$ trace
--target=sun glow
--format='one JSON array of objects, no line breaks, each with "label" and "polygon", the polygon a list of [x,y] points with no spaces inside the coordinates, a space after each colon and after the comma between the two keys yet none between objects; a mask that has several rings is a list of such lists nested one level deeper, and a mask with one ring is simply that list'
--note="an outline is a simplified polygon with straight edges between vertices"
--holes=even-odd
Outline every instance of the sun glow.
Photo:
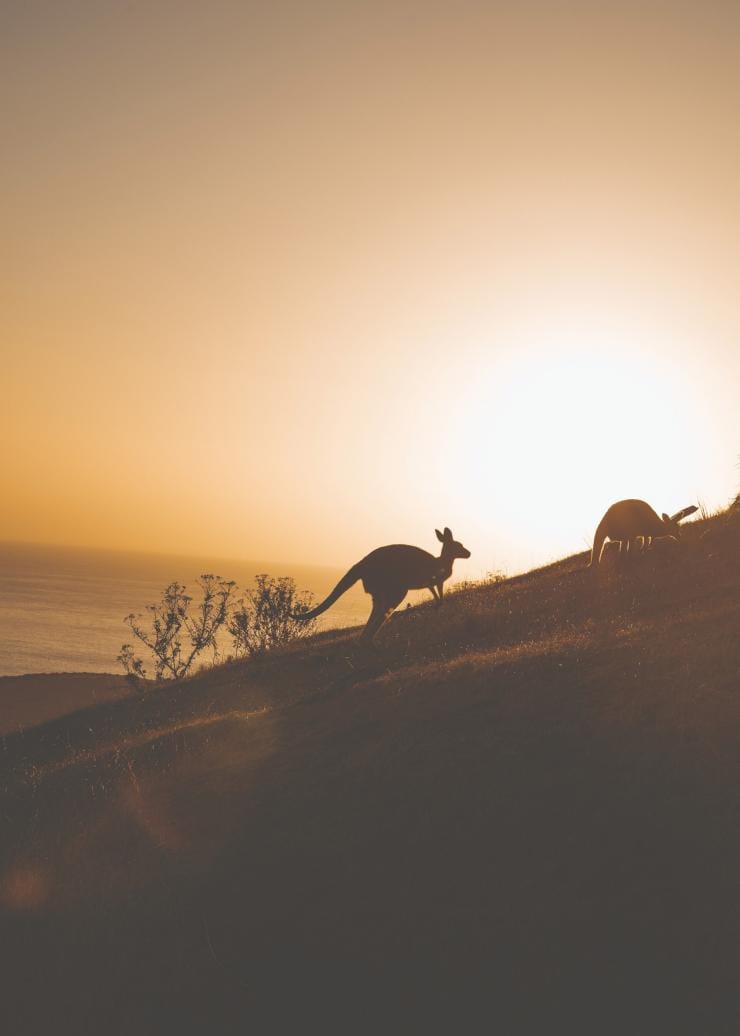
[{"label": "sun glow", "polygon": [[740,257],[738,4],[470,3],[463,18],[453,4],[100,4],[96,18],[66,16],[67,4],[16,4],[0,35],[2,97],[11,105],[2,164],[3,264],[0,539],[264,560],[343,567],[382,543],[405,542],[435,548],[434,526],[449,524],[473,554],[458,570],[464,579],[497,567],[512,572],[584,547],[602,511],[617,498],[637,495],[670,512],[700,498],[709,508],[725,505],[738,490],[740,341]]},{"label": "sun glow", "polygon": [[458,492],[466,498],[472,520],[478,523],[476,538],[491,540],[492,530],[503,530],[495,547],[524,567],[587,547],[601,513],[615,500],[630,497],[644,498],[658,510],[675,510],[690,503],[702,482],[702,464],[707,455],[702,418],[690,405],[686,378],[646,350],[625,348],[602,340],[597,346],[567,347],[563,345],[515,349],[496,363],[465,400],[454,450],[465,459],[458,467]]}]

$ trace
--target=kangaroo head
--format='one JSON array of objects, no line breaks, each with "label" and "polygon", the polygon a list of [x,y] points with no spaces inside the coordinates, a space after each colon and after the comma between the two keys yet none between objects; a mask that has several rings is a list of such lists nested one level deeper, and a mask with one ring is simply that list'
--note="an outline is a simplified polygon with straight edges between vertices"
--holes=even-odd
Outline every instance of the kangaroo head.
[{"label": "kangaroo head", "polygon": [[470,551],[465,548],[460,542],[454,540],[450,528],[446,526],[443,533],[436,529],[435,532],[438,539],[442,544],[442,551],[441,556],[446,559],[452,560],[456,558],[466,559],[471,556]]},{"label": "kangaroo head", "polygon": [[665,530],[664,535],[668,536],[672,536],[677,539],[680,535],[681,531],[679,523],[685,518],[697,511],[698,507],[693,505],[684,508],[672,516],[668,516],[665,512],[661,516]]}]

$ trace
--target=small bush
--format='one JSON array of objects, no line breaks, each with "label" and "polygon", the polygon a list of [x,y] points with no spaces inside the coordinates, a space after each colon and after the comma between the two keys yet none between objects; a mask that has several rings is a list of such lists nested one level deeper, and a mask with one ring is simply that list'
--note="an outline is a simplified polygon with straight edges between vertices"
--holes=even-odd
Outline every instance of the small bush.
[{"label": "small bush", "polygon": [[246,592],[230,615],[226,627],[233,640],[236,657],[255,656],[296,639],[309,635],[315,630],[316,620],[303,620],[297,617],[311,610],[312,596],[309,592],[297,592],[295,581],[290,577],[273,578],[265,574],[255,576],[255,588]]},{"label": "small bush", "polygon": [[[160,602],[147,607],[150,617],[148,629],[143,623],[143,615],[130,614],[125,620],[134,635],[153,655],[156,680],[179,679],[189,674],[195,661],[204,650],[211,649],[214,662],[218,658],[217,634],[227,621],[236,584],[213,574],[203,574],[197,581],[203,596],[191,615],[190,608],[193,598],[187,594],[185,585],[174,582],[167,586]],[[124,644],[117,658],[128,676],[138,680],[147,678],[143,660],[135,654],[133,644]]]}]

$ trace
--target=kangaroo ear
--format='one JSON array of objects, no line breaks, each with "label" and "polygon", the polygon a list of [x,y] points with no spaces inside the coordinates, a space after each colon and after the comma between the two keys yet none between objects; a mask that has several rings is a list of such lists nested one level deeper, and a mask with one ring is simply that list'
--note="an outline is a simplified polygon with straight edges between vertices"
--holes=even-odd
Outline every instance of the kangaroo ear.
[{"label": "kangaroo ear", "polygon": [[670,522],[670,518],[666,513],[662,513],[661,517],[664,522]]},{"label": "kangaroo ear", "polygon": [[694,513],[698,510],[698,506],[694,505],[687,506],[672,516],[671,520],[675,522],[679,522],[690,515]]},{"label": "kangaroo ear", "polygon": [[444,536],[445,540],[450,541],[452,541],[453,537],[452,533],[449,527],[445,527],[444,532]]},{"label": "kangaroo ear", "polygon": [[441,532],[437,529],[435,529],[435,533],[438,540],[443,543],[445,538]]}]

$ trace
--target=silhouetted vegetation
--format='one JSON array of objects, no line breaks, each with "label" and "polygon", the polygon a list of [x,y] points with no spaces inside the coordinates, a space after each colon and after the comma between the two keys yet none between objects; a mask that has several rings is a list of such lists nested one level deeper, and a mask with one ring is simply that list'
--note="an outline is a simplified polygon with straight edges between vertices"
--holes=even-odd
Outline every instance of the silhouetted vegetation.
[{"label": "silhouetted vegetation", "polygon": [[[204,651],[211,649],[213,662],[218,658],[217,634],[227,621],[231,599],[237,584],[212,574],[204,574],[197,580],[203,596],[192,614],[190,608],[193,598],[186,593],[186,587],[176,582],[170,583],[166,588],[159,603],[146,606],[150,616],[148,629],[143,623],[143,616],[132,613],[125,620],[135,636],[153,655],[156,680],[178,679],[189,675],[195,662]],[[128,675],[138,679],[146,678],[146,670],[143,659],[137,656],[132,644],[124,644],[117,658]]]},{"label": "silhouetted vegetation", "polygon": [[495,1033],[723,1034],[737,1031],[740,831],[737,819],[740,642],[737,638],[740,518],[724,514],[686,524],[681,549],[663,538],[630,565],[609,549],[598,569],[586,570],[587,552],[505,581],[493,581],[396,614],[383,629],[380,653],[357,653],[357,629],[325,631],[289,650],[196,672],[187,682],[165,681],[154,694],[104,703],[2,739],[3,843],[0,849],[0,913],[5,939],[3,1015],[7,1032],[173,1032],[302,1031],[307,1015],[340,1019],[324,1031],[347,1032],[361,1005],[380,1032],[410,1003],[414,1016],[405,1031],[478,1031],[483,1017]]},{"label": "silhouetted vegetation", "polygon": [[[316,621],[301,618],[310,610],[312,597],[310,593],[297,590],[295,582],[291,577],[274,578],[266,574],[256,575],[254,589],[247,590],[241,598],[235,599],[237,584],[212,574],[203,574],[198,581],[202,599],[192,610],[193,598],[187,594],[185,585],[175,582],[167,586],[159,603],[147,606],[149,621],[146,626],[142,615],[130,614],[125,620],[140,643],[146,647],[153,658],[155,680],[179,679],[190,675],[196,662],[204,663],[209,652],[211,664],[228,657],[252,657],[315,632]],[[144,659],[137,654],[134,645],[125,643],[117,658],[129,678],[137,684],[148,677]],[[231,636],[233,651],[225,651],[218,637],[225,632]]]},{"label": "silhouetted vegetation", "polygon": [[226,628],[233,639],[235,657],[255,656],[299,638],[307,636],[314,632],[317,620],[301,618],[311,609],[312,595],[307,592],[298,592],[294,580],[290,577],[273,578],[266,574],[260,574],[255,577],[256,588],[246,592],[229,615]]}]

